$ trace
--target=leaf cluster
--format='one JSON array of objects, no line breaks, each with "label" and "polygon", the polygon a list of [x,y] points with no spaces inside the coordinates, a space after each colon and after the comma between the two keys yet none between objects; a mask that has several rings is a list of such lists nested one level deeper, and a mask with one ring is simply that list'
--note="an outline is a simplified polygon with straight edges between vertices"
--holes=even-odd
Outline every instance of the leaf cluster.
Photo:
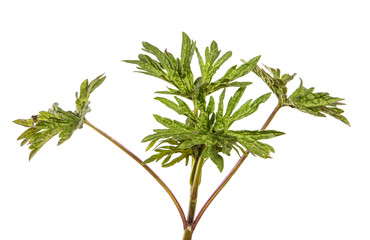
[{"label": "leaf cluster", "polygon": [[263,65],[268,71],[267,73],[264,69],[257,66],[253,69],[253,72],[265,82],[278,99],[280,104],[285,105],[290,105],[291,101],[287,95],[288,90],[286,85],[290,81],[295,77],[296,73],[292,74],[293,75],[287,74],[283,74],[281,77],[281,74],[280,69],[276,69],[268,67],[264,65]]},{"label": "leaf cluster", "polygon": [[[126,60],[127,63],[136,64],[140,73],[150,75],[163,80],[173,86],[166,91],[160,91],[156,93],[174,95],[175,102],[163,97],[154,98],[180,115],[184,115],[187,119],[184,123],[154,114],[155,119],[166,128],[162,129],[155,129],[154,133],[144,138],[142,142],[149,142],[148,149],[154,147],[155,154],[146,160],[144,164],[162,160],[162,167],[171,166],[185,159],[187,164],[190,158],[197,159],[200,153],[203,158],[212,160],[221,172],[224,165],[223,157],[219,154],[229,155],[232,150],[245,153],[246,149],[255,155],[265,158],[270,157],[270,152],[274,151],[272,147],[259,141],[265,139],[281,135],[281,132],[273,131],[235,131],[229,130],[231,125],[236,121],[244,118],[255,112],[260,104],[265,102],[269,98],[270,93],[264,95],[253,101],[248,99],[239,109],[235,110],[244,93],[246,88],[252,82],[236,81],[250,72],[257,66],[260,56],[255,57],[239,66],[235,65],[228,69],[221,78],[213,80],[216,73],[233,54],[230,50],[222,55],[215,40],[206,48],[203,57],[195,43],[184,32],[182,36],[181,57],[176,59],[167,49],[163,51],[151,44],[143,41],[143,50],[156,58],[143,54],[138,55],[138,60]],[[201,76],[195,79],[190,65],[195,51],[197,55]],[[224,112],[224,104],[225,92],[227,87],[238,87],[234,95],[230,98]],[[218,106],[216,111],[215,101],[211,94],[222,89],[223,90],[219,97]],[[194,110],[180,97],[193,101]]]},{"label": "leaf cluster", "polygon": [[80,93],[76,92],[76,109],[74,112],[70,111],[65,111],[58,106],[58,103],[54,103],[51,109],[47,111],[40,111],[38,115],[35,115],[28,119],[18,119],[13,122],[28,128],[18,137],[18,140],[22,140],[21,145],[22,146],[28,143],[30,151],[29,160],[41,149],[43,145],[56,135],[60,136],[59,137],[58,145],[62,144],[71,137],[74,131],[82,127],[85,116],[90,110],[89,104],[90,104],[89,98],[91,93],[104,82],[106,76],[100,75],[89,83],[87,79],[83,81],[80,87]]},{"label": "leaf cluster", "polygon": [[[143,51],[153,55],[155,59],[148,55],[144,54],[138,54],[138,60],[122,60],[125,62],[137,65],[138,72],[156,77],[163,80],[172,85],[172,88],[168,87],[166,91],[159,91],[156,93],[176,95],[192,100],[196,99],[199,93],[199,89],[203,89],[207,95],[226,87],[244,87],[252,83],[249,82],[235,82],[235,80],[251,72],[259,60],[260,56],[254,58],[238,67],[237,65],[233,66],[227,70],[223,77],[217,80],[212,82],[212,78],[221,66],[232,56],[232,52],[228,51],[220,57],[221,52],[218,48],[217,42],[213,41],[210,46],[205,49],[205,58],[202,57],[199,51],[196,47],[195,41],[192,41],[186,33],[182,33],[181,58],[175,58],[166,48],[163,52],[155,46],[147,42],[143,42]],[[196,52],[201,72],[201,76],[194,80],[194,76],[191,68],[191,64],[194,52]]]},{"label": "leaf cluster", "polygon": [[318,92],[314,93],[314,88],[310,88],[308,89],[303,86],[303,81],[301,80],[300,86],[294,91],[290,97],[293,103],[290,107],[296,108],[301,111],[312,115],[321,117],[325,117],[325,114],[329,115],[337,119],[350,126],[350,124],[346,117],[342,115],[344,111],[337,106],[345,103],[339,102],[345,99],[335,97],[331,97],[329,93],[322,92]]},{"label": "leaf cluster", "polygon": [[297,109],[301,111],[315,116],[323,117],[327,116],[325,114],[329,115],[339,120],[348,125],[350,125],[349,121],[342,114],[344,111],[337,106],[341,105],[345,105],[341,101],[345,100],[337,97],[333,97],[328,93],[322,92],[318,92],[314,93],[314,88],[310,88],[308,89],[304,87],[302,79],[299,87],[289,96],[287,95],[288,89],[286,85],[294,78],[296,74],[285,74],[281,76],[280,69],[275,69],[264,65],[268,72],[258,66],[255,67],[253,71],[259,77],[267,84],[278,99],[281,106],[289,106]]},{"label": "leaf cluster", "polygon": [[[201,92],[195,102],[197,110],[199,108],[199,116],[195,115],[184,101],[175,97],[177,103],[165,98],[155,98],[179,114],[187,117],[188,122],[184,123],[164,117],[158,115],[154,115],[155,119],[166,128],[164,129],[155,129],[154,133],[144,138],[142,142],[149,142],[147,150],[151,148],[159,141],[159,144],[154,148],[157,153],[146,160],[145,164],[163,159],[162,166],[167,167],[186,159],[186,165],[190,157],[196,157],[203,147],[206,147],[202,153],[202,158],[209,159],[222,171],[224,166],[224,161],[221,153],[229,156],[233,149],[239,154],[240,151],[246,154],[245,149],[254,155],[264,158],[270,157],[270,153],[275,151],[270,145],[258,141],[281,135],[284,133],[272,130],[266,131],[254,131],[242,130],[240,131],[230,130],[230,126],[236,121],[244,118],[254,113],[258,108],[260,104],[265,102],[269,98],[270,93],[263,95],[255,100],[248,100],[236,110],[235,110],[246,88],[241,86],[229,100],[224,112],[224,104],[225,90],[220,94],[217,109],[213,96],[210,96],[207,102],[205,92]],[[172,158],[177,153],[179,156]]]}]

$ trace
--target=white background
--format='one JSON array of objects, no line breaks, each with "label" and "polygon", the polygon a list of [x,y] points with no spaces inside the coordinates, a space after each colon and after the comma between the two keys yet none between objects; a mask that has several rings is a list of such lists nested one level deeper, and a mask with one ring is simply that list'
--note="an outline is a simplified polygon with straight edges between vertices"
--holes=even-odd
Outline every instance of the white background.
[{"label": "white background", "polygon": [[[260,62],[288,73],[296,72],[304,81],[305,85],[346,99],[345,113],[353,127],[348,127],[333,118],[316,118],[288,108],[281,110],[271,124],[269,128],[287,132],[284,136],[267,141],[277,149],[272,159],[265,160],[249,157],[234,177],[211,205],[197,226],[193,239],[308,240],[370,240],[370,161],[368,153],[369,143],[369,62],[370,48],[369,25],[370,19],[365,0],[341,1],[162,1],[24,1],[10,0],[0,2],[0,41],[1,103],[0,200],[0,240],[55,240],[182,239],[182,226],[178,212],[165,192],[140,166],[108,141],[86,126],[61,146],[56,147],[56,138],[49,143],[28,163],[28,147],[20,147],[16,139],[25,129],[12,123],[13,119],[26,118],[50,107],[56,101],[64,110],[74,110],[74,93],[85,78],[92,79],[105,72],[108,80],[92,95],[91,113],[86,117],[144,159],[151,155],[139,141],[159,126],[151,116],[155,113],[177,117],[154,99],[154,91],[164,90],[166,85],[162,81],[134,72],[135,66],[121,62],[122,59],[136,59],[141,50],[141,41],[147,41],[178,56],[181,43],[181,32],[185,31],[197,44],[201,51],[215,39],[222,51],[233,50],[233,56],[222,70],[258,55],[263,55]],[[163,169],[156,163],[150,165],[168,184],[187,212],[189,167],[180,164],[169,169]],[[211,162],[205,165],[199,199],[199,206],[206,200],[237,160],[236,155],[225,159],[225,170],[221,175]],[[253,116],[239,123],[238,128],[259,129],[276,103],[276,99],[272,98]],[[244,79],[255,83],[247,89],[245,99],[254,98],[269,91],[260,80],[251,74]],[[298,77],[290,86],[293,90],[299,83]]]}]

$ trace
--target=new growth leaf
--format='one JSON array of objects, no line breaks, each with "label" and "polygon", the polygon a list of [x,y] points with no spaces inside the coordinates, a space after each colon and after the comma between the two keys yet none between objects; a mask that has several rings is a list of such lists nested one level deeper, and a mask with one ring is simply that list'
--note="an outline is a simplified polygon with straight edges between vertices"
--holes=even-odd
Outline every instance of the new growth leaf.
[{"label": "new growth leaf", "polygon": [[70,111],[65,111],[57,105],[59,103],[54,103],[52,107],[47,111],[40,111],[38,115],[35,115],[28,119],[19,119],[14,121],[14,123],[21,125],[27,128],[18,138],[18,140],[22,140],[21,145],[22,146],[28,143],[30,151],[29,160],[42,148],[45,143],[58,134],[59,138],[58,145],[62,144],[71,137],[75,130],[82,128],[83,123],[85,116],[90,110],[89,104],[90,104],[89,98],[91,93],[105,80],[105,76],[101,75],[91,81],[85,80],[80,87],[80,94],[76,93],[76,109],[74,112]]},{"label": "new growth leaf", "polygon": [[[163,80],[172,85],[171,87],[167,87],[167,91],[157,91],[157,93],[174,95],[184,97],[190,100],[196,99],[200,89],[204,89],[206,96],[225,87],[244,87],[252,83],[250,82],[235,82],[235,80],[244,76],[253,70],[260,58],[260,55],[239,66],[235,65],[228,70],[222,78],[212,82],[212,78],[224,63],[232,56],[232,52],[228,51],[219,58],[221,52],[218,48],[217,42],[213,41],[210,46],[205,49],[205,62],[196,46],[195,41],[190,40],[189,36],[184,32],[182,35],[181,58],[175,58],[166,48],[163,52],[157,47],[147,42],[143,42],[143,51],[153,55],[155,59],[148,55],[139,54],[138,60],[122,60],[125,62],[137,65],[138,72],[156,77]],[[193,73],[191,69],[191,63],[194,53],[196,51],[201,72],[201,76],[194,80]]]},{"label": "new growth leaf", "polygon": [[325,114],[329,115],[337,119],[350,126],[350,124],[346,117],[341,114],[345,112],[337,106],[345,104],[341,102],[345,99],[336,97],[331,97],[329,93],[322,92],[314,93],[314,88],[310,88],[308,89],[304,87],[302,79],[299,87],[288,97],[287,92],[288,92],[287,83],[294,79],[296,72],[292,75],[288,74],[281,75],[280,69],[275,69],[264,65],[270,74],[263,69],[258,66],[255,67],[254,72],[260,78],[267,84],[278,99],[281,106],[289,106],[297,109],[301,111],[315,116],[323,117],[327,116]]}]

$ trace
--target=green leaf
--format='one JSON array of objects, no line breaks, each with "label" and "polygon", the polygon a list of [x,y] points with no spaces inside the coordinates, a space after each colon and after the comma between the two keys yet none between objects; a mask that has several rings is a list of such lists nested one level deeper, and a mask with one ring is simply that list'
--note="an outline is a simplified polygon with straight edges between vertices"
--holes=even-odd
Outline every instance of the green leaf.
[{"label": "green leaf", "polygon": [[[187,34],[183,32],[182,35],[183,36],[182,43],[181,59],[181,63],[182,69],[187,76],[186,77],[192,80],[192,73],[190,65],[191,65],[192,58],[194,54],[195,48],[195,42],[191,40]],[[188,76],[191,75],[191,77]]]},{"label": "green leaf", "polygon": [[236,121],[246,117],[252,114],[258,110],[259,105],[267,101],[271,94],[272,93],[268,93],[263,95],[258,98],[252,103],[252,101],[251,99],[249,100],[245,103],[236,111],[234,113],[231,117],[231,121],[230,124],[231,124]]},{"label": "green leaf", "polygon": [[202,156],[203,156],[206,158],[210,158],[212,162],[216,165],[220,172],[222,172],[224,167],[224,161],[222,156],[218,154],[218,152],[217,148],[213,145],[207,145],[204,151]]},{"label": "green leaf", "polygon": [[87,80],[83,81],[80,87],[80,93],[76,93],[76,112],[69,111],[65,111],[58,106],[58,103],[54,103],[52,107],[49,111],[40,111],[38,115],[34,115],[29,119],[18,119],[13,122],[15,123],[28,128],[19,136],[17,140],[22,140],[21,145],[22,146],[28,143],[31,151],[29,157],[30,161],[36,153],[51,139],[55,136],[59,134],[59,138],[58,145],[62,144],[72,136],[75,130],[81,128],[86,114],[90,111],[89,103],[89,97],[94,90],[104,82],[105,76],[101,75],[90,82]]},{"label": "green leaf", "polygon": [[153,45],[147,42],[143,42],[142,44],[143,46],[143,50],[154,55],[158,60],[162,67],[166,70],[168,74],[172,72],[175,68],[175,67],[170,57]]},{"label": "green leaf", "polygon": [[204,76],[205,76],[206,72],[205,74],[205,65],[202,57],[198,49],[196,48],[195,48],[198,59],[198,62],[200,67],[201,75]]},{"label": "green leaf", "polygon": [[200,68],[204,83],[210,84],[209,83],[211,82],[212,78],[214,75],[225,62],[232,56],[232,52],[230,51],[227,52],[218,59],[219,56],[221,52],[218,48],[217,42],[213,41],[212,42],[210,46],[206,48],[205,53],[205,58],[206,62],[204,63],[203,59],[197,48],[196,50]]},{"label": "green leaf", "polygon": [[268,139],[279,136],[286,134],[284,133],[279,131],[273,130],[265,130],[261,131],[257,130],[240,130],[236,131],[232,130],[230,130],[226,132],[234,137],[235,133],[237,135],[245,137],[248,137],[255,140]]},{"label": "green leaf", "polygon": [[158,97],[154,98],[154,99],[159,101],[165,105],[179,114],[182,115],[183,113],[180,108],[177,104],[165,98],[159,97]]},{"label": "green leaf", "polygon": [[[251,71],[257,63],[260,57],[258,56],[243,64],[239,67],[235,66],[230,68],[222,78],[214,82],[211,82],[213,77],[223,64],[232,56],[231,50],[221,55],[217,44],[214,40],[210,46],[205,49],[205,58],[202,57],[198,49],[196,48],[195,41],[192,41],[186,33],[182,33],[181,58],[175,58],[171,53],[166,50],[164,52],[155,46],[147,42],[143,42],[143,50],[155,56],[156,60],[146,55],[140,54],[138,60],[124,60],[124,62],[135,64],[141,73],[159,78],[173,85],[176,89],[170,89],[167,91],[157,91],[156,93],[176,95],[192,100],[196,99],[202,88],[206,96],[222,88],[229,87],[246,87],[250,82],[232,82],[236,79],[242,77]],[[191,63],[194,52],[196,52],[202,76],[197,78],[194,82],[194,77],[191,68]]]},{"label": "green leaf", "polygon": [[216,119],[220,119],[219,118],[223,117],[223,109],[224,105],[223,103],[225,95],[226,89],[224,89],[220,95],[219,97],[218,110],[216,115]]},{"label": "green leaf", "polygon": [[[90,82],[87,79],[83,81],[80,87],[80,94],[76,93],[76,111],[79,116],[82,120],[86,114],[86,113],[90,111],[89,104],[89,98],[92,92],[103,83],[106,78],[106,75],[105,77],[103,73]],[[82,122],[80,122],[80,127],[82,126]]]},{"label": "green leaf", "polygon": [[215,131],[224,131],[230,128],[231,125],[236,121],[246,117],[254,113],[258,108],[260,104],[265,102],[269,97],[270,93],[265,94],[257,99],[252,103],[252,100],[249,100],[242,105],[237,111],[233,112],[240,100],[245,90],[243,87],[238,89],[235,93],[230,99],[224,116],[223,113],[223,102],[225,94],[225,88],[220,96],[217,113],[215,118],[216,122],[214,128]]},{"label": "green leaf", "polygon": [[213,113],[215,109],[215,102],[213,97],[211,95],[209,102],[207,106],[206,111],[208,114],[209,115]]},{"label": "green leaf", "polygon": [[140,59],[138,60],[122,60],[125,62],[138,65],[136,69],[142,70],[137,72],[141,73],[159,78],[168,82],[171,84],[174,84],[173,81],[169,80],[167,74],[164,70],[160,63],[154,60],[150,57],[146,55],[140,54],[139,54],[138,58]]},{"label": "green leaf", "polygon": [[[165,140],[160,143],[163,143],[165,142],[171,144],[171,145],[162,146],[158,145],[155,149],[156,153],[144,161],[143,164],[147,164],[154,161],[159,161],[163,159],[162,163],[162,167],[168,167],[172,166],[177,163],[178,163],[184,159],[188,159],[193,153],[192,149],[180,149],[179,147],[179,143],[175,141],[167,140]],[[172,158],[172,156],[180,154],[181,155],[174,158]]]},{"label": "green leaf", "polygon": [[184,115],[188,117],[190,119],[194,121],[195,121],[196,118],[194,114],[191,110],[189,106],[182,100],[175,96],[175,98],[178,104],[175,103],[165,98],[158,97],[154,98],[159,101],[168,107],[176,112],[180,115]]},{"label": "green leaf", "polygon": [[293,79],[296,74],[294,73],[293,75],[285,74],[281,78],[280,75],[280,69],[276,69],[268,67],[264,65],[263,65],[272,75],[272,76],[263,69],[256,65],[253,71],[260,78],[264,81],[276,96],[278,99],[279,103],[283,106],[287,106],[292,104],[291,100],[288,98],[287,93],[288,90],[286,86],[287,82],[288,82]]},{"label": "green leaf", "polygon": [[225,117],[230,117],[236,106],[239,102],[245,91],[245,89],[243,86],[241,89],[240,87],[230,99],[228,103],[227,109],[226,110]]},{"label": "green leaf", "polygon": [[193,112],[190,108],[184,101],[179,98],[175,96],[176,101],[177,101],[181,111],[183,115],[184,115],[193,120],[196,120],[196,118]]},{"label": "green leaf", "polygon": [[187,131],[191,129],[191,127],[183,123],[179,122],[175,120],[172,120],[168,118],[159,116],[160,115],[153,114],[154,118],[161,124],[166,127],[170,129],[176,130],[180,130]]},{"label": "green leaf", "polygon": [[336,106],[343,105],[342,101],[345,99],[335,97],[331,97],[329,93],[325,93],[321,92],[314,93],[314,88],[306,89],[303,85],[302,79],[300,86],[291,94],[290,98],[292,102],[289,106],[296,108],[301,111],[316,116],[323,117],[327,114],[337,119],[350,126],[349,122],[342,114],[344,111]]},{"label": "green leaf", "polygon": [[156,133],[146,136],[142,141],[142,142],[146,142],[155,140],[156,139],[164,139],[169,138],[176,141],[186,139],[191,132],[194,131],[194,128],[190,126],[175,120],[172,120],[168,118],[162,117],[158,115],[153,115],[158,122],[164,126],[168,128],[166,129],[155,129],[154,132]]},{"label": "green leaf", "polygon": [[206,48],[205,57],[206,55],[206,62],[208,63],[209,67],[210,68],[218,57],[221,51],[219,51],[217,43],[214,41],[213,40],[210,46]]},{"label": "green leaf", "polygon": [[232,82],[227,84],[223,87],[246,87],[251,84],[253,83],[251,82]]},{"label": "green leaf", "polygon": [[227,124],[225,118],[223,114],[224,104],[224,100],[226,89],[224,89],[220,95],[219,97],[218,108],[215,119],[214,131],[222,131],[225,129],[226,129]]},{"label": "green leaf", "polygon": [[[208,92],[210,93],[209,94],[214,92],[222,88],[226,87],[233,86],[231,82],[239,78],[244,76],[253,70],[257,64],[261,56],[257,56],[249,61],[244,63],[239,67],[235,65],[228,69],[228,70],[223,77],[216,81],[211,83]],[[246,84],[249,85],[250,83]]]},{"label": "green leaf", "polygon": [[[80,120],[78,116],[74,113],[70,112],[66,112],[59,108],[57,103],[53,104],[53,108],[48,111],[50,112],[40,112],[34,125],[35,126],[26,126],[28,129],[19,136],[17,140],[23,140],[21,146],[28,142],[30,144],[29,149],[31,149],[31,152],[29,156],[29,160],[41,149],[43,145],[56,135],[59,134],[60,141],[59,139],[58,146],[70,138],[73,133],[77,128]],[[26,120],[26,119],[21,120],[19,119],[13,122],[20,124],[24,126],[22,123],[26,122],[30,122],[30,119]]]},{"label": "green leaf", "polygon": [[151,141],[148,145],[146,149],[146,151],[147,151],[153,147],[158,140],[159,139],[155,139]]},{"label": "green leaf", "polygon": [[[19,119],[12,121],[15,123],[22,126],[27,127],[32,127],[36,121],[31,117],[30,119]],[[33,117],[37,117],[36,115]]]},{"label": "green leaf", "polygon": [[88,79],[84,80],[86,81],[83,81],[80,87],[80,95],[82,96],[86,96],[88,89],[88,84],[89,86]]},{"label": "green leaf", "polygon": [[206,108],[206,92],[202,89],[200,89],[197,96],[196,96],[195,100],[195,104],[198,109],[204,112]]},{"label": "green leaf", "polygon": [[300,85],[288,98],[287,94],[288,90],[286,84],[294,78],[296,74],[295,73],[291,75],[287,74],[281,75],[280,69],[276,69],[268,67],[264,65],[264,67],[271,73],[269,74],[265,71],[257,66],[255,67],[254,72],[258,76],[269,86],[272,91],[277,97],[281,106],[289,106],[297,109],[303,112],[308,113],[315,116],[323,117],[327,116],[325,114],[329,115],[339,120],[348,125],[350,125],[349,121],[342,114],[344,111],[336,106],[344,104],[339,101],[345,100],[341,98],[332,97],[327,93],[314,93],[314,88],[306,89],[303,85],[302,79]]},{"label": "green leaf", "polygon": [[170,153],[171,153],[171,150],[167,150],[169,151],[162,151],[154,155],[153,155],[147,159],[142,163],[144,165],[150,163],[154,161],[158,161],[162,159],[162,158],[166,156]]},{"label": "green leaf", "polygon": [[236,70],[232,76],[232,78],[233,80],[241,77],[244,76],[253,70],[257,64],[261,57],[260,55],[253,58],[247,62],[243,64],[238,68]]},{"label": "green leaf", "polygon": [[232,56],[232,52],[230,51],[227,52],[216,61],[212,67],[209,73],[209,75],[210,81],[214,75],[225,62]]},{"label": "green leaf", "polygon": [[143,51],[150,53],[156,57],[157,61],[146,55],[140,54],[139,56],[139,60],[123,60],[125,62],[137,65],[140,73],[150,75],[162,79],[176,87],[178,90],[166,92],[160,91],[160,93],[171,94],[185,97],[191,99],[191,93],[194,86],[194,78],[190,67],[195,48],[195,42],[190,39],[184,32],[183,34],[181,52],[181,59],[177,58],[177,59],[169,52],[167,50],[163,51],[159,50],[159,48],[147,42],[143,42]]},{"label": "green leaf", "polygon": [[270,145],[263,143],[257,140],[266,139],[268,139],[274,137],[282,135],[284,133],[277,131],[272,130],[260,131],[253,131],[243,130],[241,131],[227,131],[227,134],[237,137],[239,143],[248,150],[251,154],[256,155],[262,158],[269,158],[270,156],[270,152],[274,152],[274,150]]},{"label": "green leaf", "polygon": [[181,92],[171,88],[166,88],[169,90],[167,91],[156,91],[155,93],[163,94],[174,95],[181,96],[187,98],[188,98],[188,95],[184,94]]},{"label": "green leaf", "polygon": [[246,62],[239,67],[237,69],[236,66],[230,68],[225,75],[225,76],[220,79],[220,80],[224,80],[227,79],[231,81],[232,81],[243,76],[244,76],[253,70],[257,64],[260,59],[261,56],[256,56],[258,57],[253,58],[247,62]]},{"label": "green leaf", "polygon": [[189,156],[189,154],[184,154],[180,155],[181,156],[175,158],[167,163],[162,163],[162,167],[166,167],[164,168],[172,166],[180,162],[184,159],[188,158]]}]

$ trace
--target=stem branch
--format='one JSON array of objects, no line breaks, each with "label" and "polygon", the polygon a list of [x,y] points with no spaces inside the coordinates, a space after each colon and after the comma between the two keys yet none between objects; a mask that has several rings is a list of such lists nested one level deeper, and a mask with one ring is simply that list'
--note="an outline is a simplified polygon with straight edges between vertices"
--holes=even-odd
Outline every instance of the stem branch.
[{"label": "stem branch", "polygon": [[84,119],[84,123],[92,128],[110,141],[118,147],[132,158],[144,168],[148,173],[152,175],[157,182],[161,185],[170,197],[174,203],[181,217],[183,224],[184,229],[187,228],[187,224],[185,215],[181,207],[181,206],[172,192],[166,184],[161,179],[151,168],[146,165],[144,165],[142,160],[112,137],[98,128],[88,121],[88,120]]},{"label": "stem branch", "polygon": [[[208,207],[212,202],[214,199],[225,186],[236,172],[249,154],[249,151],[246,151],[246,154],[242,156],[229,173],[214,192],[213,193],[204,205],[198,214],[192,225],[192,232],[195,229],[197,224]],[[278,110],[283,106],[279,103],[275,108],[259,131],[262,131],[266,129],[278,111]]]}]

